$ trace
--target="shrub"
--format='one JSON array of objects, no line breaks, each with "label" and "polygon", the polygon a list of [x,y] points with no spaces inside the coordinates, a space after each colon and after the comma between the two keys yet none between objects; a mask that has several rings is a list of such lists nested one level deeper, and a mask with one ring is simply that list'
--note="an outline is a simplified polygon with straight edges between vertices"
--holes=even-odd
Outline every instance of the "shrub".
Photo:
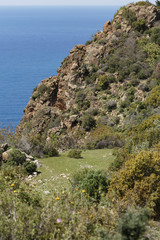
[{"label": "shrub", "polygon": [[94,40],[87,40],[85,44],[86,46],[90,45],[93,41]]},{"label": "shrub", "polygon": [[146,22],[144,19],[138,19],[137,21],[133,22],[132,27],[139,32],[143,32],[142,33],[147,29]]},{"label": "shrub", "polygon": [[132,103],[127,99],[122,102],[121,103],[120,108],[125,108],[130,107],[128,106]]},{"label": "shrub", "polygon": [[124,240],[140,240],[143,234],[145,233],[147,224],[149,219],[149,213],[147,210],[143,209],[139,209],[131,210],[133,209],[128,209],[127,211],[122,217],[119,221],[119,231],[122,237],[121,239]]},{"label": "shrub", "polygon": [[136,3],[137,5],[142,6],[148,6],[152,5],[148,0],[146,1],[140,1]]},{"label": "shrub", "polygon": [[[155,64],[155,60],[156,62],[159,58],[160,52],[160,46],[158,44],[151,42],[153,43],[148,42],[150,43],[143,44],[143,46],[142,46],[144,51],[146,52],[148,56],[147,60],[151,66]],[[141,79],[143,79],[142,77]],[[151,77],[151,74],[150,75]]]},{"label": "shrub", "polygon": [[125,202],[132,201],[134,200],[136,204],[142,207],[146,206],[150,208],[156,217],[160,217],[159,215],[160,209],[160,155],[156,152],[148,151],[143,151],[138,154],[131,156],[131,158],[125,163],[124,168],[120,170],[118,174],[112,179],[109,191],[111,195],[114,190],[118,198]]},{"label": "shrub", "polygon": [[127,98],[131,103],[134,99],[134,95],[136,91],[134,87],[132,87],[128,90],[127,94]]},{"label": "shrub", "polygon": [[77,158],[75,159],[81,158],[81,155],[82,151],[80,150],[75,149],[71,149],[68,153],[67,156],[71,158]]},{"label": "shrub", "polygon": [[116,157],[113,163],[111,164],[110,169],[116,171],[120,169],[124,162],[128,160],[129,156],[127,149],[124,147],[122,148],[114,148],[113,155]]},{"label": "shrub", "polygon": [[101,125],[91,131],[90,136],[87,143],[87,148],[92,149],[96,148],[99,149],[104,148],[121,147],[124,145],[124,141],[121,135],[113,131],[112,129],[105,125]]},{"label": "shrub", "polygon": [[24,171],[28,173],[29,174],[33,174],[31,173],[36,172],[37,168],[37,165],[35,163],[31,162],[28,162],[28,161],[24,163],[23,166]]},{"label": "shrub", "polygon": [[147,98],[146,100],[146,104],[150,105],[148,106],[153,106],[155,108],[159,106],[160,104],[160,86],[155,86],[157,87],[153,88],[150,94]]},{"label": "shrub", "polygon": [[123,11],[123,16],[128,22],[128,24],[132,26],[132,25],[137,19],[136,14],[132,11],[129,9],[125,8]]},{"label": "shrub", "polygon": [[120,62],[120,58],[117,56],[114,55],[110,57],[108,61],[108,69],[109,67],[108,71],[111,73],[112,73],[116,72],[119,67]]},{"label": "shrub", "polygon": [[90,107],[90,102],[87,100],[85,100],[86,96],[86,92],[85,94],[84,90],[80,90],[77,92],[76,99],[77,100],[75,100],[78,106],[78,108],[79,110],[84,109],[85,110]]},{"label": "shrub", "polygon": [[20,151],[21,150],[15,149],[10,149],[12,150],[8,151],[8,158],[7,163],[11,165],[18,165],[22,164],[26,161],[26,157],[25,154]]},{"label": "shrub", "polygon": [[58,156],[59,154],[57,150],[55,148],[55,144],[51,142],[47,142],[44,147],[44,154],[50,157]]},{"label": "shrub", "polygon": [[108,192],[108,188],[110,183],[109,179],[107,178],[105,173],[99,170],[99,171],[92,170],[86,169],[84,169],[78,172],[73,175],[73,185],[76,186],[82,190],[85,190],[86,192],[89,196],[97,201],[99,201],[101,197],[101,194],[105,194]]},{"label": "shrub", "polygon": [[95,72],[94,72],[96,69],[97,68],[92,66],[92,68],[93,74],[92,72],[88,75],[85,77],[85,80],[87,84],[91,84],[95,83],[96,80],[98,76],[99,75]]},{"label": "shrub", "polygon": [[160,28],[153,28],[153,30],[151,32],[151,41],[159,45],[160,45]]},{"label": "shrub", "polygon": [[44,84],[41,85],[37,88],[39,95],[42,95],[47,91],[48,87]]},{"label": "shrub", "polygon": [[0,144],[8,143],[8,144],[12,145],[12,146],[16,144],[17,140],[15,134],[15,129],[11,126],[13,125],[9,125],[6,127],[0,126]]},{"label": "shrub", "polygon": [[137,77],[142,80],[146,79],[150,77],[152,73],[149,68],[148,70],[144,68],[145,69],[141,69],[139,73],[138,71]]},{"label": "shrub", "polygon": [[46,84],[41,84],[40,86],[35,88],[33,92],[32,99],[32,100],[36,100],[35,99],[40,97],[46,92],[49,94],[51,92],[51,88],[45,85]]},{"label": "shrub", "polygon": [[138,108],[137,109],[139,112],[146,108],[146,104],[144,102],[140,102],[138,105]]},{"label": "shrub", "polygon": [[89,131],[96,126],[96,121],[93,116],[89,115],[84,115],[82,119],[82,124],[83,128],[87,131]]},{"label": "shrub", "polygon": [[106,90],[109,86],[110,83],[114,82],[115,79],[114,76],[110,76],[102,75],[99,77],[98,85],[97,83],[97,89],[100,90]]},{"label": "shrub", "polygon": [[142,68],[140,64],[136,63],[132,64],[130,67],[130,71],[134,73],[135,74],[137,74]]},{"label": "shrub", "polygon": [[110,100],[110,102],[109,100],[107,104],[108,110],[109,111],[111,111],[117,108],[117,105],[116,101],[112,100]]},{"label": "shrub", "polygon": [[148,119],[143,120],[141,123],[135,126],[129,131],[128,130],[128,134],[130,137],[127,142],[128,149],[131,149],[128,151],[132,152],[134,150],[138,151],[139,147],[140,148],[140,150],[142,145],[147,143],[148,147],[149,148],[160,141],[160,115],[153,115],[149,117],[148,118]]}]

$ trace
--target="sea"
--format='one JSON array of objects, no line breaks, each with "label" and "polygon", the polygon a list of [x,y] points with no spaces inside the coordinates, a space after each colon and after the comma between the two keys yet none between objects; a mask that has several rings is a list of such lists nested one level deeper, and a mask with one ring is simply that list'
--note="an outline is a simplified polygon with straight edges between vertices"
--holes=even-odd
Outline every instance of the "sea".
[{"label": "sea", "polygon": [[33,88],[37,86],[43,79],[57,74],[57,68],[59,68],[64,58],[68,55],[70,50],[77,44],[85,44],[86,40],[91,40],[93,34],[103,29],[104,23],[108,20],[112,20],[115,13],[119,8],[119,6],[84,6],[42,6],[4,7],[0,7],[0,127],[11,125],[15,128],[20,121],[24,113],[23,112],[32,94]]}]

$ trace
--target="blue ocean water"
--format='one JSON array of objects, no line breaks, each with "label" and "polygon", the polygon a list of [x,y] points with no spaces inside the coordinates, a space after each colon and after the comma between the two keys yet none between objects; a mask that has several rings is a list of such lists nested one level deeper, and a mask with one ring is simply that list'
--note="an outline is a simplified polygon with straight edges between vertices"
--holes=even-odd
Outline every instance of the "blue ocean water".
[{"label": "blue ocean water", "polygon": [[112,19],[114,14],[118,9],[120,7],[59,7],[0,7],[0,122],[5,126],[11,122],[14,127],[18,124],[23,115],[23,110],[31,97],[33,88],[39,84],[44,79],[50,76],[57,74],[56,70],[60,66],[63,59],[67,56],[75,44],[85,44],[85,42],[91,38],[91,35],[102,29],[105,22]]}]

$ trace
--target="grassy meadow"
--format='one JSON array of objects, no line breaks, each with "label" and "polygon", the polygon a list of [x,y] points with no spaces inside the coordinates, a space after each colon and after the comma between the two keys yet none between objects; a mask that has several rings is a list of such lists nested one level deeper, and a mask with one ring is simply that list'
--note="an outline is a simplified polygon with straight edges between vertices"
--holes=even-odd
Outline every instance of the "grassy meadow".
[{"label": "grassy meadow", "polygon": [[67,157],[67,152],[60,154],[60,156],[41,159],[40,160],[42,167],[39,169],[40,173],[37,177],[32,180],[34,185],[40,190],[44,192],[48,191],[51,192],[57,190],[57,191],[62,190],[65,188],[67,188],[71,187],[70,176],[77,171],[84,168],[87,168],[95,170],[107,170],[110,165],[113,161],[115,157],[112,154],[112,149],[100,149],[96,150],[87,150],[83,151],[81,155],[83,157],[79,159],[71,158]]}]

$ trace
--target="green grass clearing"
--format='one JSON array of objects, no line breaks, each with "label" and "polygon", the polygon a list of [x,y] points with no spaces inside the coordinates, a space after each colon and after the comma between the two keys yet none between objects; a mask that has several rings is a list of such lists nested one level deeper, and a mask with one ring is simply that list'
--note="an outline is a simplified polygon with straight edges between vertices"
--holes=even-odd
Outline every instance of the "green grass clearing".
[{"label": "green grass clearing", "polygon": [[88,168],[96,170],[101,170],[99,169],[107,170],[110,165],[113,161],[115,157],[112,154],[112,150],[110,149],[102,149],[100,150],[87,150],[82,152],[82,158],[80,159],[76,159],[67,157],[67,152],[63,154],[62,154],[58,157],[54,157],[50,158],[40,159],[41,164],[42,162],[42,166],[40,169],[41,173],[37,177],[33,179],[33,183],[35,183],[37,188],[41,191],[48,191],[50,192],[62,190],[71,186],[70,182],[69,180],[72,174],[77,171],[84,168]]}]

